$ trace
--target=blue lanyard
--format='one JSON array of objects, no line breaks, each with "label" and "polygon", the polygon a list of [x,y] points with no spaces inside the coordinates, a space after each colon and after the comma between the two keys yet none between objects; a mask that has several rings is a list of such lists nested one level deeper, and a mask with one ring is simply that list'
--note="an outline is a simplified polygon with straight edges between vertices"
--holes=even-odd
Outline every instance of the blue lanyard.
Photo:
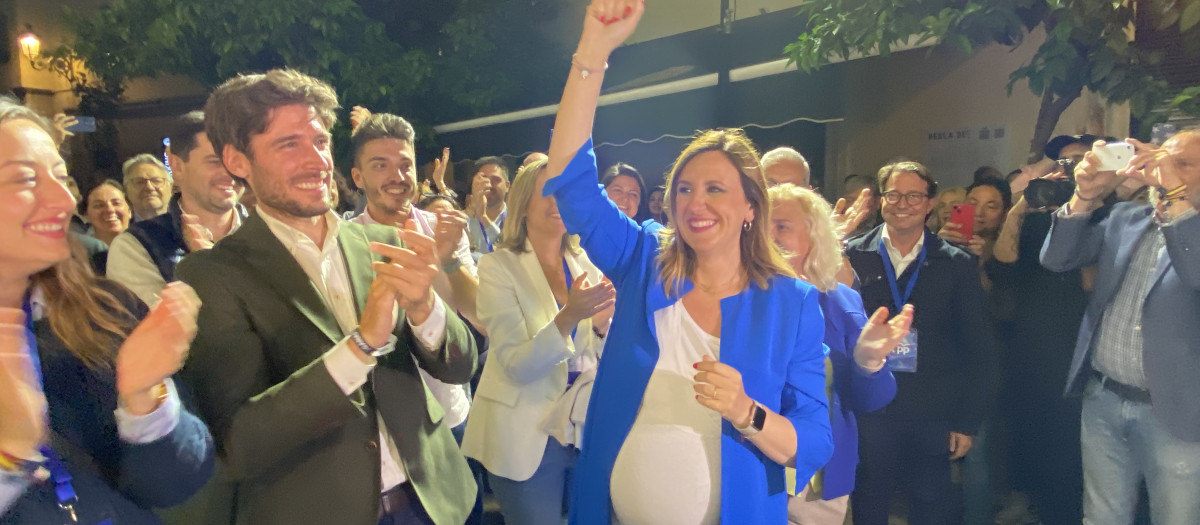
[{"label": "blue lanyard", "polygon": [[888,281],[895,308],[891,315],[897,315],[903,308],[910,298],[918,278],[919,273],[926,257],[926,248],[923,243],[914,267],[912,274],[908,282],[903,296],[900,295],[898,285],[897,276],[888,251],[882,238],[880,238],[878,248],[880,255],[883,260],[884,271]]},{"label": "blue lanyard", "polygon": [[[493,252],[493,243],[488,237],[487,231],[482,219],[477,219],[483,239],[488,249],[488,253]],[[507,209],[498,216],[497,224],[502,229],[507,213]]]},{"label": "blue lanyard", "polygon": [[[47,445],[44,445],[39,448],[40,453],[46,458],[45,466],[49,471],[54,485],[59,507],[69,515],[72,523],[79,523],[74,506],[77,502],[78,498],[72,483],[73,478],[59,456]],[[44,383],[40,361],[32,311],[31,290],[26,292],[22,306],[26,320],[26,339],[33,368],[36,374],[38,388],[44,392]],[[106,520],[99,525],[110,524],[111,520]]]}]

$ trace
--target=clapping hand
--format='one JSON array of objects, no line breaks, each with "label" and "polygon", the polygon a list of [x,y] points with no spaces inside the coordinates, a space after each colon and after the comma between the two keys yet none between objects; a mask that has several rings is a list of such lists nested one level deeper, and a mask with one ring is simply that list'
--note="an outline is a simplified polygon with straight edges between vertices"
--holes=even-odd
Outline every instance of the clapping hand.
[{"label": "clapping hand", "polygon": [[438,260],[444,264],[452,258],[469,220],[464,212],[456,211],[438,212],[434,235]]},{"label": "clapping hand", "polygon": [[559,312],[564,316],[569,328],[563,332],[569,334],[579,322],[592,317],[611,307],[615,304],[615,290],[610,281],[603,280],[594,285],[589,285],[587,281],[588,272],[584,272],[573,280],[566,302]]},{"label": "clapping hand", "polygon": [[0,308],[0,451],[25,459],[31,459],[37,456],[38,447],[44,442],[47,431],[46,423],[47,403],[44,394],[38,386],[38,380],[27,345],[24,312],[20,309]]},{"label": "clapping hand", "polygon": [[861,331],[853,353],[856,362],[867,367],[876,367],[895,349],[909,332],[914,314],[914,307],[910,304],[904,306],[901,312],[890,320],[886,319],[890,313],[886,307],[879,307],[868,320]]},{"label": "clapping hand", "polygon": [[440,193],[445,192],[446,185],[444,181],[446,169],[449,164],[450,148],[444,147],[442,153],[442,158],[434,160],[434,166],[430,178],[436,191]]},{"label": "clapping hand", "polygon": [[411,219],[406,221],[405,228],[398,231],[405,244],[404,248],[375,242],[370,244],[371,251],[386,258],[388,260],[374,262],[373,267],[377,274],[377,280],[381,280],[395,292],[395,299],[414,325],[419,325],[425,322],[433,311],[435,296],[432,290],[432,283],[439,271],[437,251],[435,240],[416,231],[416,225]]},{"label": "clapping hand", "polygon": [[161,300],[127,337],[117,353],[116,364],[117,389],[123,406],[134,415],[144,415],[157,408],[158,400],[152,390],[182,368],[197,329],[197,317],[201,302],[191,287],[181,282],[172,282],[158,294]]},{"label": "clapping hand", "polygon": [[201,224],[198,217],[191,214],[184,213],[181,215],[183,235],[185,243],[189,251],[192,252],[211,248],[215,244],[214,237],[210,230]]},{"label": "clapping hand", "polygon": [[858,198],[853,205],[848,205],[845,198],[839,198],[834,207],[832,216],[835,232],[840,240],[852,232],[871,214],[868,205],[871,195],[871,188],[864,188],[860,193]]}]

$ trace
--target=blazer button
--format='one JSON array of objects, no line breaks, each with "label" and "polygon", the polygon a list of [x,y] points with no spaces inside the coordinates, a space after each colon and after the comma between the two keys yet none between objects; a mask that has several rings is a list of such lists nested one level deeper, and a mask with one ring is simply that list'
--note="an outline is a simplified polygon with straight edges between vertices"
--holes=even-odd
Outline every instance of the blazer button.
[{"label": "blazer button", "polygon": [[375,440],[368,440],[366,443],[366,447],[371,450],[378,450],[379,446],[378,442]]}]

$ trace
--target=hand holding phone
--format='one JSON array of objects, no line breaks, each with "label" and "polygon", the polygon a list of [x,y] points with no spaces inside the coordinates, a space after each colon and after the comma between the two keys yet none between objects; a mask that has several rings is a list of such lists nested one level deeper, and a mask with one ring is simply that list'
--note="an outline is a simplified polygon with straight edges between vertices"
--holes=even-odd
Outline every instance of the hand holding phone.
[{"label": "hand holding phone", "polygon": [[1097,171],[1116,171],[1126,167],[1135,154],[1135,149],[1133,145],[1126,142],[1114,142],[1098,146],[1093,148],[1093,152],[1099,161]]},{"label": "hand holding phone", "polygon": [[962,235],[964,239],[969,241],[974,235],[975,209],[974,205],[963,203],[965,204],[958,204],[953,206],[949,222],[953,223],[958,226],[952,229]]}]

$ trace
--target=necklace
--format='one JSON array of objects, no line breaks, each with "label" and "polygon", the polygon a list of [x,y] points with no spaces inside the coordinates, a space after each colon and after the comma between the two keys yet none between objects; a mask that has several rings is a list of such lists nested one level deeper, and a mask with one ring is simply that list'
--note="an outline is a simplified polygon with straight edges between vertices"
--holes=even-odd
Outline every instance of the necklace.
[{"label": "necklace", "polygon": [[727,289],[731,283],[737,283],[740,285],[742,278],[741,272],[736,272],[731,278],[720,284],[715,286],[711,286],[703,284],[697,279],[692,281],[698,288],[707,294],[712,295],[717,295],[717,292]]}]

